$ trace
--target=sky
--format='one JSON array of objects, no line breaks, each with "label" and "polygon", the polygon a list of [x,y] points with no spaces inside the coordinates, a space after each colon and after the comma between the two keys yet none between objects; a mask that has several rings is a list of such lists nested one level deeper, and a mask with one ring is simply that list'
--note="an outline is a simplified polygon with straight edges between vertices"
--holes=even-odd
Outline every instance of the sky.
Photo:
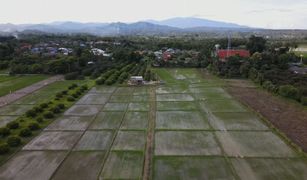
[{"label": "sky", "polygon": [[150,19],[161,20],[176,17],[195,17],[228,22],[254,27],[278,29],[307,29],[307,0],[1,0],[0,13],[0,24],[5,23],[23,24],[24,23],[48,23],[58,21],[98,22],[133,22]]}]

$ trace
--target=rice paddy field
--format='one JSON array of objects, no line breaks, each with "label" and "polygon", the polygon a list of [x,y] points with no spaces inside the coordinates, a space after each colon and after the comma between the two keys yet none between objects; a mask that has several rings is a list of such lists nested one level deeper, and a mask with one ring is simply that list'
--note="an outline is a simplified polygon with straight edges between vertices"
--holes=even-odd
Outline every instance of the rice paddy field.
[{"label": "rice paddy field", "polygon": [[[153,69],[166,84],[158,86],[135,87],[117,86],[97,86],[92,89],[60,117],[52,123],[22,149],[0,167],[0,179],[37,179],[41,180],[48,179],[88,179],[144,179],[166,180],[181,179],[209,179],[262,180],[273,179],[284,180],[295,179],[299,180],[307,179],[307,163],[303,154],[290,145],[277,133],[266,125],[265,121],[252,111],[237,101],[223,89],[225,85],[223,81],[210,75],[203,75],[200,70],[192,69],[162,69]],[[36,103],[37,98],[29,96],[9,107],[14,110],[19,105]],[[51,93],[51,86],[49,90],[43,89],[36,93],[46,94]],[[0,111],[6,114],[11,114],[11,109]],[[62,86],[57,84],[53,86]]]}]

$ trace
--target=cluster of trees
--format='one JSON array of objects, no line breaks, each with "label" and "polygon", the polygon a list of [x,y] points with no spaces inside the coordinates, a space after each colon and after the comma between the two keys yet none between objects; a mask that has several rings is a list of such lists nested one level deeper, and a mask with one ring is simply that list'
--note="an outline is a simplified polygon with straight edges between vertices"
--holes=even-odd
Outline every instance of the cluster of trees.
[{"label": "cluster of trees", "polygon": [[277,51],[273,48],[268,47],[264,38],[252,36],[247,44],[247,46],[251,52],[254,52],[250,58],[242,58],[238,56],[229,57],[227,61],[223,62],[218,60],[211,60],[210,64],[208,68],[220,76],[227,77],[240,77],[249,78],[255,82],[259,84],[270,92],[278,94],[284,97],[290,98],[298,101],[305,105],[306,105],[307,89],[307,75],[301,74],[296,74],[292,73],[289,69],[289,63],[294,63],[299,61],[299,57],[292,53],[290,53],[286,50],[284,50],[288,48],[282,48],[283,50]]}]

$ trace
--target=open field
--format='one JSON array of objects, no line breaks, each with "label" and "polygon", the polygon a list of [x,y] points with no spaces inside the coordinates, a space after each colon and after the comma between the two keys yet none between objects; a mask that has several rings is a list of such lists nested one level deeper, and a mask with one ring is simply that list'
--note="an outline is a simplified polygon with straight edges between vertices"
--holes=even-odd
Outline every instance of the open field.
[{"label": "open field", "polygon": [[[307,179],[307,163],[305,157],[271,129],[252,111],[237,101],[223,89],[227,85],[221,80],[211,76],[204,75],[195,69],[154,69],[167,84],[155,87],[116,87],[96,86],[60,117],[52,123],[7,162],[0,167],[0,179],[23,179],[29,177],[33,179],[96,179],[141,179],[148,175],[148,179],[166,180],[173,179],[278,179]],[[42,166],[35,167],[40,161]]]},{"label": "open field", "polygon": [[41,75],[30,75],[28,76],[0,76],[0,87],[1,91],[0,92],[0,96],[3,96],[9,93],[23,88],[40,81],[45,79],[49,76]]}]

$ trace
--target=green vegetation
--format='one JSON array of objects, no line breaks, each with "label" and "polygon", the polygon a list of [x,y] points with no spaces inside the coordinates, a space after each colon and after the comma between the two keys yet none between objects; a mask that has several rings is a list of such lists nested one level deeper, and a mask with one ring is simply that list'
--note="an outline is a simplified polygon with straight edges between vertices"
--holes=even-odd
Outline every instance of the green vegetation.
[{"label": "green vegetation", "polygon": [[0,87],[1,91],[0,92],[0,96],[3,96],[10,93],[28,86],[35,83],[43,80],[47,78],[49,76],[41,75],[33,75],[29,76],[0,76]]}]

